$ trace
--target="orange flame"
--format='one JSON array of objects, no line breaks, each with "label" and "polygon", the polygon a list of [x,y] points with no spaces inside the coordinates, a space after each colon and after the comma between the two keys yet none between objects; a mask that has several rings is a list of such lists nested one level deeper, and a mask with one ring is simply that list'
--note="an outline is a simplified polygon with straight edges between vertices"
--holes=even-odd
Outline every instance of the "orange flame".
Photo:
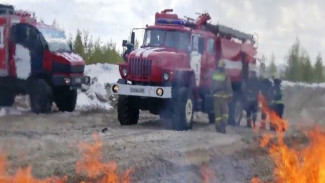
[{"label": "orange flame", "polygon": [[261,183],[261,182],[256,176],[249,182],[252,183]]},{"label": "orange flame", "polygon": [[[283,120],[274,114],[275,113],[267,108],[264,98],[262,96],[261,100],[263,105],[263,109],[269,116],[272,123],[275,126],[277,134],[277,141],[274,143],[269,141],[275,136],[268,134],[264,135],[260,142],[260,146],[264,148],[269,147],[268,151],[274,162],[275,166],[273,173],[275,178],[275,182],[282,183],[282,182],[291,183],[321,183],[325,182],[325,157],[323,156],[325,153],[325,132],[319,127],[314,130],[310,131],[308,134],[310,141],[309,145],[302,149],[291,148],[286,145],[284,138],[283,129],[286,129],[288,125],[287,121]],[[256,176],[251,182],[260,182]]]},{"label": "orange flame", "polygon": [[[95,143],[91,144],[81,143],[79,147],[82,152],[82,157],[76,164],[76,173],[84,173],[88,175],[87,179],[93,180],[94,183],[130,183],[130,175],[132,171],[131,169],[127,170],[121,177],[118,173],[118,165],[114,162],[106,163],[102,162],[102,157],[101,153],[102,143],[100,140],[98,135],[94,135]],[[68,182],[67,176],[63,177],[64,178],[53,177],[42,179],[35,178],[32,174],[32,168],[28,167],[23,169],[21,168],[13,175],[9,175],[5,172],[6,168],[6,159],[2,156],[0,156],[0,183],[64,183]],[[80,183],[86,183],[84,181]],[[88,182],[89,183],[93,182]]]},{"label": "orange flame", "polygon": [[260,101],[262,105],[262,109],[264,113],[266,113],[269,119],[271,124],[274,126],[276,131],[278,132],[286,130],[288,127],[288,121],[280,118],[277,114],[268,107],[269,106],[267,102],[267,101],[264,96],[260,95],[259,96],[259,101]]},{"label": "orange flame", "polygon": [[203,183],[216,183],[217,181],[215,174],[213,171],[204,165],[202,166],[201,166],[202,182]]},{"label": "orange flame", "polygon": [[116,162],[114,162],[104,163],[102,160],[102,156],[101,151],[102,147],[102,143],[99,138],[99,137],[98,133],[94,135],[95,142],[96,143],[92,144],[81,143],[79,146],[82,152],[82,157],[76,164],[76,169],[77,173],[86,173],[90,179],[94,179],[100,176],[103,177],[98,180],[96,180],[96,182],[101,183],[126,183],[130,182],[130,175],[132,171],[131,169],[127,170],[124,174],[123,176],[119,176],[117,172],[118,168]]}]

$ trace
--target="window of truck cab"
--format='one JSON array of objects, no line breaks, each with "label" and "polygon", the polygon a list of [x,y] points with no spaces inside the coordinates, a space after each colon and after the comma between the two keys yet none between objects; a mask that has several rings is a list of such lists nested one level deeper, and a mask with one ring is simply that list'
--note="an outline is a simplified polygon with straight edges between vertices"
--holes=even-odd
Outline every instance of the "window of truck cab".
[{"label": "window of truck cab", "polygon": [[59,30],[51,28],[38,28],[39,32],[40,31],[47,43],[49,48],[49,51],[54,52],[71,52],[71,49],[66,38],[64,31]]},{"label": "window of truck cab", "polygon": [[146,29],[143,43],[143,47],[165,47],[183,50],[188,50],[188,46],[190,42],[190,36],[189,32],[182,31],[176,30],[153,29],[152,29]]}]

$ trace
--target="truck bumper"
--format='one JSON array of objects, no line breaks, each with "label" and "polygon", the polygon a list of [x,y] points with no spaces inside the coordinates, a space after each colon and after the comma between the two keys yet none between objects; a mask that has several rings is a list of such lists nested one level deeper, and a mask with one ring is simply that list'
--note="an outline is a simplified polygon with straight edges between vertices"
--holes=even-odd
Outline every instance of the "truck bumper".
[{"label": "truck bumper", "polygon": [[117,84],[112,84],[110,89],[111,94],[116,95],[138,96],[141,97],[148,97],[157,98],[168,99],[172,98],[172,87],[151,86],[134,85],[126,84],[121,84],[115,83]]},{"label": "truck bumper", "polygon": [[56,86],[66,86],[75,87],[77,88],[84,84],[85,85],[89,85],[90,83],[90,77],[86,76],[69,76],[55,75],[54,77],[53,75],[52,81],[55,87]]}]

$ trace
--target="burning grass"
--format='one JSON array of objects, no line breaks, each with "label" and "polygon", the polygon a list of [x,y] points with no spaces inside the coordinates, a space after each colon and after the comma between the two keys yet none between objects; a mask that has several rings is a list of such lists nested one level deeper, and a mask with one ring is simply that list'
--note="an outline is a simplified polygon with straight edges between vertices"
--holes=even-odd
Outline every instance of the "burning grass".
[{"label": "burning grass", "polygon": [[[274,182],[281,183],[321,183],[325,182],[325,156],[323,156],[325,153],[325,135],[324,130],[320,127],[316,127],[312,130],[311,130],[306,134],[309,140],[309,144],[301,149],[298,149],[294,147],[290,147],[285,143],[284,138],[284,134],[283,129],[287,129],[288,125],[287,121],[280,118],[272,111],[268,109],[264,99],[261,99],[263,109],[268,115],[272,124],[275,125],[276,131],[276,135],[268,134],[264,135],[260,142],[260,147],[267,149],[269,154],[273,160],[275,167],[273,174],[274,178]],[[256,177],[251,180],[251,183],[261,183],[263,182]],[[272,141],[273,138],[276,141]]]},{"label": "burning grass", "polygon": [[[102,143],[97,133],[94,137],[94,144],[82,143],[79,144],[79,148],[81,151],[81,155],[80,159],[76,163],[76,173],[85,176],[86,181],[82,181],[79,183],[130,183],[130,176],[132,172],[132,169],[130,169],[121,174],[115,161],[107,163],[103,162],[101,153],[102,147]],[[68,176],[60,177],[52,177],[44,179],[40,179],[33,177],[31,167],[24,168],[20,168],[14,175],[10,175],[5,171],[8,166],[6,159],[2,156],[0,156],[0,183],[64,183],[68,182]]]}]

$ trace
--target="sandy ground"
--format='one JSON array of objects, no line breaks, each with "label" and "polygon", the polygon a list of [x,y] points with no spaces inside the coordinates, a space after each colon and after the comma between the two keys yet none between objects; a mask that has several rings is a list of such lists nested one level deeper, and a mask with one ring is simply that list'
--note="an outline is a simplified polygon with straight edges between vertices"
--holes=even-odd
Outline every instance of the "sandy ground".
[{"label": "sandy ground", "polygon": [[[141,113],[140,123],[135,126],[121,127],[116,117],[116,111],[97,111],[65,113],[57,112],[47,115],[35,115],[28,111],[20,112],[15,107],[7,109],[3,108],[0,111],[14,111],[9,115],[0,116],[0,148],[13,166],[8,172],[13,172],[19,167],[32,166],[34,175],[41,178],[54,175],[58,176],[69,175],[69,182],[76,182],[81,178],[74,173],[75,163],[80,156],[78,146],[79,142],[91,142],[93,139],[92,135],[98,132],[103,143],[103,153],[104,161],[116,161],[122,171],[131,167],[134,171],[132,175],[132,182],[202,182],[202,169],[207,168],[215,175],[209,178],[214,182],[232,183],[247,182],[256,174],[263,180],[272,180],[272,164],[265,151],[258,147],[258,138],[263,131],[257,134],[250,129],[242,127],[228,127],[228,134],[224,135],[216,133],[213,125],[208,125],[206,115],[197,114],[193,130],[185,132],[177,132],[169,129],[169,123],[145,112]],[[290,126],[309,125],[317,121],[322,123],[325,89],[304,89],[294,88],[285,88],[286,117],[290,119]],[[302,138],[294,129],[288,132],[288,138],[295,141]]]}]

